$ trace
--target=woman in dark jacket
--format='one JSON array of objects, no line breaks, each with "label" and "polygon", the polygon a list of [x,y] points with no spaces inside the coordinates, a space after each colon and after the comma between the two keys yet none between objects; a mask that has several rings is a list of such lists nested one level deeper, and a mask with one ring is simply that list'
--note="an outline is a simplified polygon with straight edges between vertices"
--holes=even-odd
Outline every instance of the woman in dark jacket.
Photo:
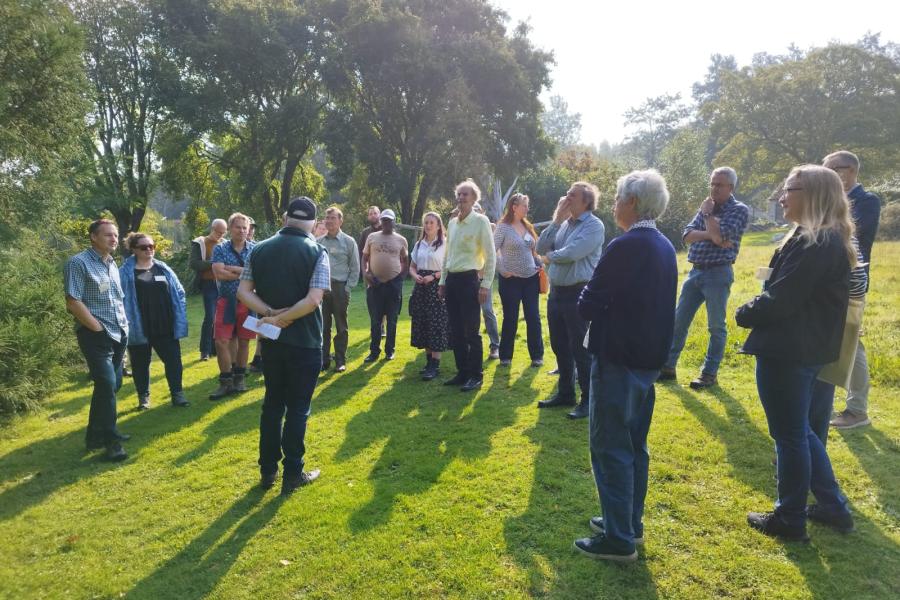
[{"label": "woman in dark jacket", "polygon": [[[794,169],[786,180],[781,200],[785,218],[795,224],[771,260],[762,293],[736,311],[736,321],[739,326],[752,329],[742,350],[757,357],[757,387],[777,453],[778,496],[773,513],[748,513],[748,524],[766,534],[796,541],[806,540],[806,519],[810,518],[844,532],[853,530],[853,521],[837,482],[824,446],[812,430],[808,418],[813,385],[822,366],[838,358],[848,303],[850,270],[856,263],[856,252],[851,242],[853,228],[841,182],[835,173],[821,166],[805,165]],[[811,489],[818,503],[807,507],[806,500]]]}]

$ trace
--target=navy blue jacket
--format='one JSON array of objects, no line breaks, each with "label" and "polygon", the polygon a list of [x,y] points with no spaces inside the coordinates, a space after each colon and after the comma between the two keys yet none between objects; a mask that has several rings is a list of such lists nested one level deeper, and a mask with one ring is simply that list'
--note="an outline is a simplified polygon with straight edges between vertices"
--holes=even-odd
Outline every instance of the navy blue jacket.
[{"label": "navy blue jacket", "polygon": [[[858,184],[847,194],[850,202],[851,214],[856,230],[856,237],[859,243],[859,249],[863,257],[863,261],[867,264],[865,268],[868,276],[869,269],[868,264],[871,259],[871,252],[874,242],[879,222],[881,206],[881,202],[878,196],[870,192],[865,191],[862,185]],[[865,290],[868,291],[868,283]]]},{"label": "navy blue jacket", "polygon": [[578,302],[578,313],[583,319],[591,321],[588,348],[600,361],[636,369],[660,369],[668,357],[673,336],[678,274],[675,250],[670,242],[656,229],[640,227],[632,229],[610,242],[600,259],[589,282],[582,292]]}]

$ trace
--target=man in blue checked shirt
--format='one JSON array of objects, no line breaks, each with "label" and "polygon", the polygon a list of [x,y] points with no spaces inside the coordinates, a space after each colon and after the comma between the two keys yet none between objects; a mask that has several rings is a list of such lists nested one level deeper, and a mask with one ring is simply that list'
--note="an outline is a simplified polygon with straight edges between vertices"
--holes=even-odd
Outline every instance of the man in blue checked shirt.
[{"label": "man in blue checked shirt", "polygon": [[118,268],[112,255],[118,245],[118,229],[112,221],[101,219],[89,224],[90,248],[72,257],[66,264],[64,270],[66,308],[77,320],[76,334],[80,348],[86,360],[94,386],[90,408],[86,439],[87,450],[105,448],[106,458],[112,461],[123,461],[128,456],[120,443],[130,437],[117,430],[116,394],[122,383],[122,362],[127,343],[128,327],[123,301],[124,295],[120,281]]},{"label": "man in blue checked shirt", "polygon": [[737,175],[734,169],[720,166],[712,172],[710,179],[710,195],[703,201],[697,214],[684,230],[682,239],[689,245],[688,260],[693,266],[684,283],[677,306],[672,347],[665,365],[660,373],[659,380],[675,380],[677,360],[684,347],[689,327],[701,304],[706,303],[708,327],[710,336],[705,359],[700,375],[689,384],[692,389],[704,389],[717,384],[717,373],[724,354],[727,339],[726,308],[731,286],[734,280],[733,267],[739,252],[741,239],[749,220],[749,210],[746,205],[736,200],[733,194],[737,184]]}]

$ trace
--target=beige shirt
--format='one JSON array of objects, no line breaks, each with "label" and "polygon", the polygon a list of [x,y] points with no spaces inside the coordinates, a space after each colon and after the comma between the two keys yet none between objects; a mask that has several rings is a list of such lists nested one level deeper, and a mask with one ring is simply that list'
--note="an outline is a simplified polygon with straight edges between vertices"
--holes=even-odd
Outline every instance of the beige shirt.
[{"label": "beige shirt", "polygon": [[382,232],[374,232],[366,238],[363,254],[369,258],[369,271],[381,282],[386,282],[392,280],[400,274],[402,267],[401,258],[408,257],[408,243],[404,237],[396,233],[387,235]]}]

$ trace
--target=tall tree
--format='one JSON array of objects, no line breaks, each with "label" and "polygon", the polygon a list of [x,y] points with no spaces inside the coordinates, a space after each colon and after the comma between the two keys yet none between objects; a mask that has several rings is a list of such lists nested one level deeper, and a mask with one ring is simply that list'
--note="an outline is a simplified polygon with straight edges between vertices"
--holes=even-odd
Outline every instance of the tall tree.
[{"label": "tall tree", "polygon": [[625,124],[634,128],[636,132],[629,138],[629,143],[644,161],[647,166],[655,167],[659,165],[660,154],[665,146],[674,136],[680,126],[690,114],[690,108],[684,105],[679,94],[665,94],[657,97],[649,98],[639,106],[630,108],[624,113]]},{"label": "tall tree", "polygon": [[544,129],[550,139],[557,144],[558,149],[564,149],[579,143],[581,136],[581,113],[569,113],[568,104],[562,96],[555,95],[550,98],[550,106],[543,114],[541,120]]},{"label": "tall tree", "polygon": [[547,156],[552,145],[541,130],[539,93],[549,82],[550,55],[533,48],[523,25],[507,36],[504,15],[482,0],[388,0],[378,3],[356,1],[344,24],[340,79],[332,88],[345,108],[345,132],[352,137],[354,154],[367,168],[370,184],[384,194],[388,203],[399,207],[404,221],[419,221],[430,196],[438,189],[449,189],[452,180],[488,170],[507,180]]}]

